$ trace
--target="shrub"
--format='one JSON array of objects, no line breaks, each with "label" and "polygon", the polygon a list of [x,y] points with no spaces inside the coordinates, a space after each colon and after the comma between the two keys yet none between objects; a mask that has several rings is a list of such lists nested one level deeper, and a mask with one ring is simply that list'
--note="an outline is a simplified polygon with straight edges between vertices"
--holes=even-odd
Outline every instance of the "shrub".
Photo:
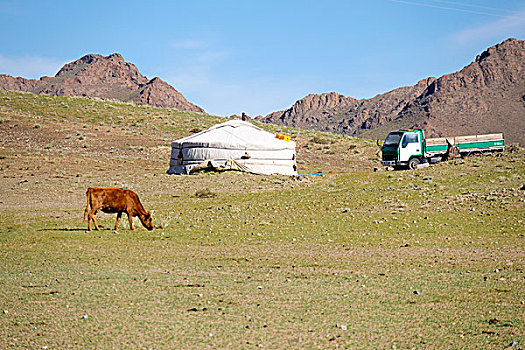
[{"label": "shrub", "polygon": [[216,197],[216,193],[212,192],[210,189],[206,188],[205,189],[197,190],[195,194],[196,197],[201,198],[211,198]]}]

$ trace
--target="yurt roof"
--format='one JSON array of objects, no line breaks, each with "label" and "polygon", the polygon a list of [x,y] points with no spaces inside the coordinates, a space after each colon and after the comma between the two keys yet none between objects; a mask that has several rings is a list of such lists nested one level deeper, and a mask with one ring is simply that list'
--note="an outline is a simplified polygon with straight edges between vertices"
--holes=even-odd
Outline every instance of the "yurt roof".
[{"label": "yurt roof", "polygon": [[207,147],[231,149],[266,149],[270,150],[287,149],[295,149],[295,142],[278,139],[275,134],[266,131],[248,122],[240,120],[228,120],[230,121],[215,125],[201,132],[173,141],[171,145],[176,148],[201,147]]}]

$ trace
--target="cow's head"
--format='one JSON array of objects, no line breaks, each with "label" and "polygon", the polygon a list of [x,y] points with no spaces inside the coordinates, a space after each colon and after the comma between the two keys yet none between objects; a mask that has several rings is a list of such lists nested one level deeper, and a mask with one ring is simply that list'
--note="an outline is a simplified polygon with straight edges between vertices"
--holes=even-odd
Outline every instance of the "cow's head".
[{"label": "cow's head", "polygon": [[148,229],[150,231],[154,229],[154,227],[152,221],[151,215],[148,211],[141,219],[141,221],[144,227]]}]

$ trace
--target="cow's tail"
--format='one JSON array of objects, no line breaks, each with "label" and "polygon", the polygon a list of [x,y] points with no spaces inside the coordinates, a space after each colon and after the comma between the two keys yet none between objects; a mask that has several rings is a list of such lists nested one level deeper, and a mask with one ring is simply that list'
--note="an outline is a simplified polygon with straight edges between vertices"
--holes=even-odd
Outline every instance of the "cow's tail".
[{"label": "cow's tail", "polygon": [[91,192],[91,188],[88,188],[87,193],[86,191],[87,203],[84,213],[84,222],[86,219],[88,214],[90,203]]}]

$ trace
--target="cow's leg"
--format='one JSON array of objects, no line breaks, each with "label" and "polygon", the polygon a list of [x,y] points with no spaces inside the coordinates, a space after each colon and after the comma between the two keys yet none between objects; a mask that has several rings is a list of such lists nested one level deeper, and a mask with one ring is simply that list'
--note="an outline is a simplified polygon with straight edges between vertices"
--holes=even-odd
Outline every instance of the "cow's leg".
[{"label": "cow's leg", "polygon": [[118,229],[118,225],[122,215],[122,212],[118,212],[117,215],[116,222],[114,230],[117,231]]},{"label": "cow's leg", "polygon": [[[89,214],[88,219],[92,219],[95,227],[97,231],[100,231],[100,229],[97,223],[96,218],[96,213],[97,211],[92,209]],[[91,231],[91,227],[89,223],[89,228]]]},{"label": "cow's leg", "polygon": [[94,212],[93,207],[89,212],[87,217],[88,219],[88,231],[91,231],[92,229],[91,221],[95,222],[95,227],[97,227],[96,224],[96,222],[94,218]]},{"label": "cow's leg", "polygon": [[87,217],[88,219],[88,231],[92,231],[91,220],[92,222],[92,215],[90,212]]},{"label": "cow's leg", "polygon": [[132,215],[129,213],[127,213],[128,217],[129,225],[131,230],[134,230],[132,219]]}]

